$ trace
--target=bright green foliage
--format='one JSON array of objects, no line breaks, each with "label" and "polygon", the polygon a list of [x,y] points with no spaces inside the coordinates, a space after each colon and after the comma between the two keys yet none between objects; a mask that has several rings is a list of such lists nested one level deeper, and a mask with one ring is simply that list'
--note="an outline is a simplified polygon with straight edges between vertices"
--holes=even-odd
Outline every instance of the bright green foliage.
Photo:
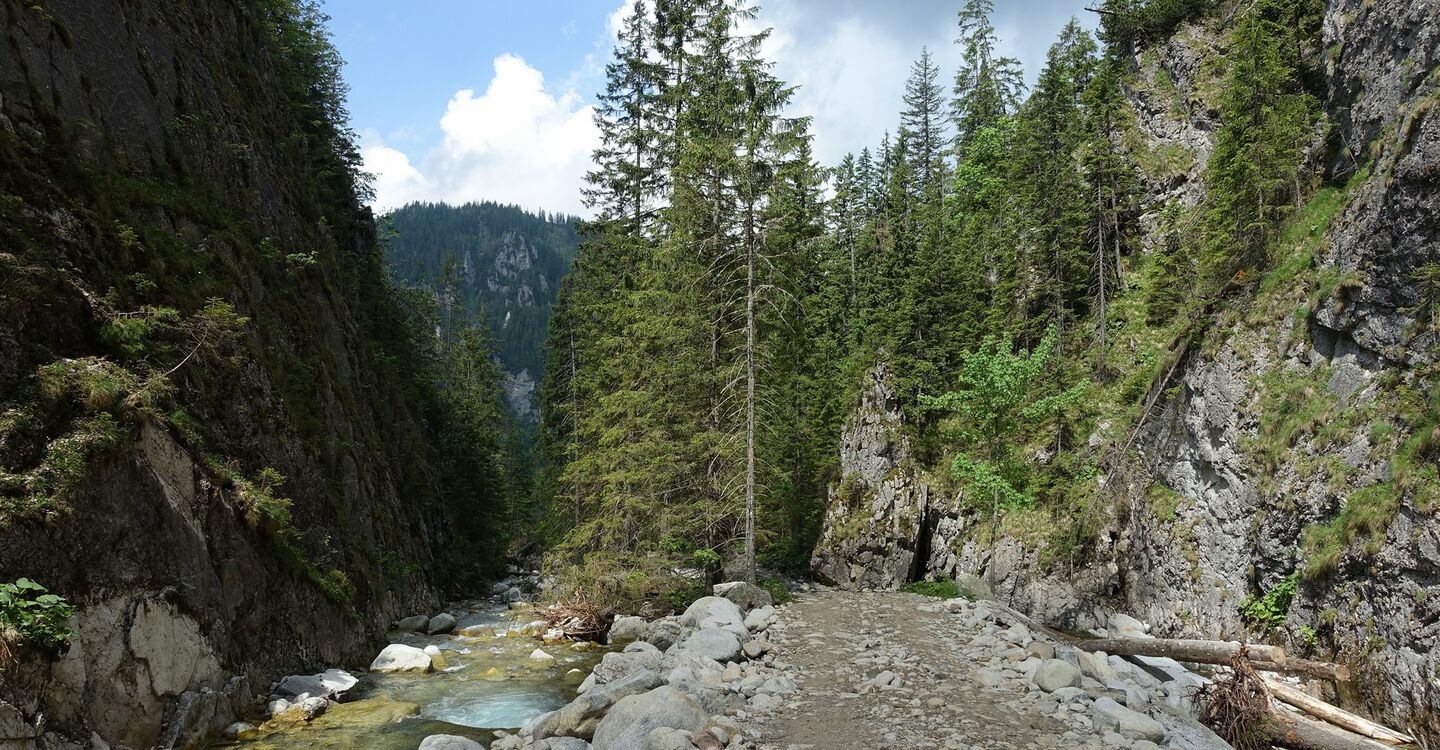
[{"label": "bright green foliage", "polygon": [[75,634],[69,630],[68,621],[74,609],[64,598],[51,593],[43,586],[27,578],[22,577],[12,583],[0,582],[0,667],[7,666],[5,657],[13,647],[26,645],[48,651],[54,651],[64,646]]},{"label": "bright green foliage", "polygon": [[935,581],[919,581],[910,583],[901,587],[901,591],[939,599],[972,598],[967,594],[961,592],[956,581],[949,579]]},{"label": "bright green foliage", "polygon": [[1240,613],[1245,620],[1263,631],[1268,631],[1283,624],[1286,618],[1300,580],[1301,575],[1298,571],[1288,576],[1273,588],[1258,597],[1252,595],[1246,598],[1239,606]]},{"label": "bright green foliage", "polygon": [[956,416],[944,426],[962,450],[953,457],[951,466],[954,477],[968,487],[970,501],[978,505],[988,502],[992,512],[1026,507],[1035,501],[1028,487],[1028,466],[1014,458],[1016,437],[1037,426],[1083,396],[1090,382],[1081,381],[1060,393],[1040,394],[1047,364],[1056,346],[1056,333],[1052,327],[1033,351],[1015,351],[1012,341],[993,336],[986,339],[980,347],[962,357],[957,390],[938,396],[921,398],[922,406]]}]

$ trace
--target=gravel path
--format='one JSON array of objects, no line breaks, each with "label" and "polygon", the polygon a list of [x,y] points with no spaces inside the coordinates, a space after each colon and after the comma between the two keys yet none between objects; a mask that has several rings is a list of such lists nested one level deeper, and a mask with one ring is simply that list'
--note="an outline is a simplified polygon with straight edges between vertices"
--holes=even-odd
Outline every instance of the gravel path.
[{"label": "gravel path", "polygon": [[[1167,691],[1156,683],[1149,686],[1154,694],[1124,680],[1102,682],[1055,658],[1055,644],[1005,620],[984,603],[945,602],[903,593],[825,591],[799,595],[780,611],[780,618],[766,634],[777,647],[773,665],[791,674],[801,690],[771,705],[756,705],[740,717],[746,733],[763,750],[830,750],[838,748],[920,748],[1017,750],[1035,748],[1106,748],[1207,747],[1171,733],[1144,713],[1152,700],[1164,701]],[[1150,712],[1171,723],[1173,711],[1157,706]],[[1144,676],[1131,675],[1136,683],[1145,683]]]}]

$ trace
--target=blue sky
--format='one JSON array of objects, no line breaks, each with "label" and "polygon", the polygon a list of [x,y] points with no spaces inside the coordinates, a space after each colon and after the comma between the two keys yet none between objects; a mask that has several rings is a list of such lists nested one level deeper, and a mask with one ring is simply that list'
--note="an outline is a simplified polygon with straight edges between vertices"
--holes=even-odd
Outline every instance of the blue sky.
[{"label": "blue sky", "polygon": [[390,0],[326,0],[334,41],[346,60],[345,74],[352,87],[350,109],[356,129],[371,130],[410,146],[433,144],[441,136],[438,121],[447,101],[460,89],[483,89],[492,76],[492,60],[501,53],[513,53],[543,72],[552,84],[563,87],[572,72],[585,69],[587,55],[608,55],[607,18],[619,4],[612,0],[516,2],[512,0],[424,0],[403,4]]},{"label": "blue sky", "polygon": [[[578,190],[596,140],[589,107],[601,85],[614,29],[632,0],[420,0],[404,4],[389,0],[324,0],[335,42],[345,59],[353,127],[360,133],[367,169],[377,175],[377,208],[385,209],[413,200],[499,200],[531,208],[584,213]],[[905,75],[922,46],[930,46],[948,79],[959,59],[954,43],[954,18],[962,0],[765,0],[759,24],[775,28],[766,50],[781,77],[800,86],[792,112],[815,117],[816,155],[824,164],[878,141],[883,132],[896,126]],[[995,21],[1005,53],[1021,58],[1032,81],[1055,34],[1072,14],[1091,27],[1095,16],[1083,11],[1084,0],[996,0]]]}]

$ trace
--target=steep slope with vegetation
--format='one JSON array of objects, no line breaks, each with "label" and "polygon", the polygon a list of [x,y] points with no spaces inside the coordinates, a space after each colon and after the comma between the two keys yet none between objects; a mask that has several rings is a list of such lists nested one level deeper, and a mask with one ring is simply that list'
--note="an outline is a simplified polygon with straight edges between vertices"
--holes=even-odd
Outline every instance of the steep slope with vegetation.
[{"label": "steep slope with vegetation", "polygon": [[0,2],[0,461],[0,580],[19,583],[0,603],[0,711],[8,737],[100,737],[129,746],[184,745],[222,727],[278,674],[362,661],[393,616],[437,601],[440,580],[463,585],[499,553],[501,462],[494,430],[502,408],[484,340],[454,325],[440,341],[431,334],[441,310],[387,281],[344,112],[340,64],[313,3],[291,0],[173,1],[142,3]]},{"label": "steep slope with vegetation", "polygon": [[[1200,637],[1258,635],[1283,641],[1296,653],[1343,661],[1358,673],[1354,701],[1423,735],[1436,727],[1435,593],[1440,588],[1436,404],[1434,152],[1436,4],[1307,2],[1177,3],[1155,1],[1102,6],[1102,53],[1091,54],[1066,31],[1026,102],[1000,112],[967,156],[963,126],[946,231],[972,280],[949,288],[986,301],[946,314],[936,332],[972,330],[951,349],[889,325],[879,357],[894,365],[867,382],[870,395],[852,416],[815,570],[844,584],[890,585],[917,577],[978,574],[1018,605],[1062,625],[1091,628],[1113,608],[1138,613],[1166,634]],[[922,309],[935,299],[899,296]],[[1029,159],[1036,146],[1059,159]]]},{"label": "steep slope with vegetation", "polygon": [[[1004,596],[1048,620],[1083,628],[1116,607],[1141,614],[1165,633],[1219,638],[1252,630],[1356,667],[1359,701],[1423,735],[1435,726],[1437,575],[1436,282],[1435,120],[1437,4],[1378,0],[1111,0],[1098,5],[1099,35],[1073,22],[1062,31],[1028,93],[1017,61],[1001,56],[988,0],[965,1],[957,19],[962,65],[951,77],[922,52],[907,83],[898,132],[829,170],[834,198],[822,202],[802,120],[781,117],[790,90],[770,76],[756,37],[736,31],[744,2],[639,3],[620,38],[597,119],[605,136],[588,194],[598,214],[563,290],[551,330],[543,446],[552,467],[541,486],[564,533],[556,563],[586,562],[592,574],[617,562],[650,570],[753,561],[794,562],[817,537],[812,570],[842,585],[897,586],[918,578],[980,573]],[[632,574],[617,595],[642,593]]]},{"label": "steep slope with vegetation", "polygon": [[538,421],[537,388],[543,377],[543,348],[551,310],[563,277],[568,272],[578,244],[577,218],[557,215],[532,214],[520,208],[489,203],[459,205],[411,204],[386,214],[384,223],[393,233],[388,242],[387,262],[403,282],[442,290],[471,314],[487,322],[504,375],[507,399],[512,412],[527,424]]}]

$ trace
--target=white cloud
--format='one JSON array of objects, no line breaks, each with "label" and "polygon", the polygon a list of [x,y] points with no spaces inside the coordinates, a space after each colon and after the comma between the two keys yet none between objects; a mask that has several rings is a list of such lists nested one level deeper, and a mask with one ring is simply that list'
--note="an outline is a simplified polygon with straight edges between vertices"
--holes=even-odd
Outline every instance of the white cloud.
[{"label": "white cloud", "polygon": [[367,134],[362,151],[366,170],[376,175],[376,209],[385,210],[416,200],[455,202],[490,200],[518,204],[528,208],[583,213],[579,190],[599,138],[592,119],[593,110],[571,91],[557,97],[546,90],[543,75],[516,55],[504,54],[494,59],[494,75],[483,94],[467,89],[454,94],[439,122],[444,140],[416,164],[404,153],[386,144],[377,134]]},{"label": "white cloud", "polygon": [[[774,30],[763,51],[781,79],[798,86],[789,114],[813,116],[814,151],[821,164],[834,165],[845,153],[876,146],[884,132],[898,129],[905,79],[923,47],[928,47],[941,71],[939,80],[947,99],[961,52],[954,42],[960,0],[916,0],[898,3],[876,3],[871,0],[762,0],[760,18],[746,26],[749,31],[770,27]],[[1000,38],[1000,53],[1021,58],[1028,80],[1033,81],[1051,41],[1071,15],[1084,14],[1085,0],[1028,0],[1024,2],[997,2],[993,18]],[[1082,22],[1093,23],[1093,18],[1081,18]]]},{"label": "white cloud", "polygon": [[[920,53],[920,44],[878,32],[874,25],[858,15],[838,16],[817,27],[805,12],[793,12],[797,3],[776,2],[757,22],[774,27],[763,51],[775,64],[775,74],[797,88],[790,110],[791,115],[813,117],[812,131],[816,158],[823,164],[834,165],[846,153],[877,145],[884,131],[897,128],[904,82],[911,62]],[[937,35],[930,45],[945,70],[952,51],[943,46],[943,36]]]},{"label": "white cloud", "polygon": [[636,4],[636,0],[622,0],[620,6],[607,17],[607,29],[611,39],[618,39],[627,18],[632,15]]}]

